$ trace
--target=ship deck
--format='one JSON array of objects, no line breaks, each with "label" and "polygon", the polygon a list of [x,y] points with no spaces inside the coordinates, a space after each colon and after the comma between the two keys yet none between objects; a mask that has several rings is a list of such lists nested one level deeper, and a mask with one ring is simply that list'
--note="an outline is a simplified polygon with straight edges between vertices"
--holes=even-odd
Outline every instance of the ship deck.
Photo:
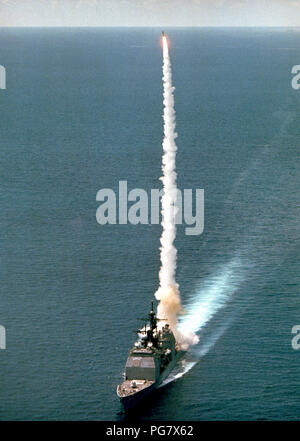
[{"label": "ship deck", "polygon": [[122,384],[118,385],[117,392],[119,397],[122,398],[127,396],[132,395],[145,389],[154,384],[154,381],[146,380],[125,380]]}]

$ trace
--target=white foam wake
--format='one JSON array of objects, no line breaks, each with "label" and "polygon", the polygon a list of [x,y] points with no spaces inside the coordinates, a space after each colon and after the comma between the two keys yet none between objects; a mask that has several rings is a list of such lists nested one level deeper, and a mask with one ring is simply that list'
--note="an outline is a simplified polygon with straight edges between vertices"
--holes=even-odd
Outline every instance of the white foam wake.
[{"label": "white foam wake", "polygon": [[[206,327],[216,314],[230,302],[244,278],[241,268],[241,263],[239,258],[235,257],[232,261],[222,267],[218,273],[203,281],[196,291],[195,295],[190,303],[186,308],[186,314],[182,316],[178,326],[179,331],[185,334],[193,333],[199,333],[202,329]],[[189,349],[184,357],[176,365],[172,372],[160,387],[162,387],[180,378],[192,369],[199,361],[204,356],[213,348],[216,343],[226,331],[234,319],[234,315],[232,313],[228,318],[209,333],[201,338],[199,344]]]}]

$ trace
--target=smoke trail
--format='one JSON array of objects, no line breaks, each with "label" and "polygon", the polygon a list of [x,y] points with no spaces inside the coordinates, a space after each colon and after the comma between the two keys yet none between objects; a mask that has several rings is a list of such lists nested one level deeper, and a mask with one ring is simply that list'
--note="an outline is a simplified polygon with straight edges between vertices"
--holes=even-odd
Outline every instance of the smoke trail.
[{"label": "smoke trail", "polygon": [[176,281],[176,274],[177,252],[174,242],[176,235],[175,217],[177,209],[175,205],[177,196],[176,171],[176,154],[177,148],[175,140],[177,138],[175,118],[174,99],[173,92],[175,89],[172,85],[172,78],[171,65],[169,55],[167,38],[163,35],[162,39],[163,47],[163,97],[164,111],[163,115],[164,125],[164,133],[162,167],[163,175],[161,179],[163,183],[162,210],[162,224],[163,230],[160,241],[161,242],[160,253],[161,266],[159,276],[160,286],[155,295],[160,302],[158,306],[158,316],[167,319],[178,341],[183,344],[199,341],[194,335],[190,335],[189,342],[186,341],[187,337],[180,333],[177,329],[177,316],[182,310],[179,291],[179,287]]}]

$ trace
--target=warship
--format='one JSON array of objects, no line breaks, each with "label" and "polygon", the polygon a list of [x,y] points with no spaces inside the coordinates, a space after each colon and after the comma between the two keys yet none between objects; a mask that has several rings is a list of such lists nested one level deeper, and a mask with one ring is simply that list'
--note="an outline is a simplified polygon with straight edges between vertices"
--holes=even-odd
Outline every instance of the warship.
[{"label": "warship", "polygon": [[152,307],[149,313],[149,324],[146,323],[143,329],[136,331],[138,335],[138,339],[134,344],[133,348],[129,352],[125,368],[124,381],[117,386],[117,394],[125,410],[128,411],[146,397],[164,381],[169,375],[173,369],[176,363],[185,353],[176,341],[173,333],[168,323],[158,328],[157,323],[165,319],[157,318],[153,308],[153,301]]}]

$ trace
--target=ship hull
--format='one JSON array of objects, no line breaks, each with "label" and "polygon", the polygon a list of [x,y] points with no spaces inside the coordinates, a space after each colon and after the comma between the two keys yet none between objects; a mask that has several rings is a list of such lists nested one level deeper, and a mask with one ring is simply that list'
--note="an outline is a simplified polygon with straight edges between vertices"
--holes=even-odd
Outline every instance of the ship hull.
[{"label": "ship hull", "polygon": [[122,396],[120,394],[120,384],[117,389],[117,394],[119,397],[120,401],[123,406],[125,411],[129,411],[146,398],[152,392],[160,386],[165,379],[169,376],[179,359],[182,358],[186,351],[179,351],[174,358],[164,370],[157,380],[157,381],[142,389],[134,393],[128,395]]},{"label": "ship hull", "polygon": [[[136,392],[134,394],[121,397],[118,395],[120,399],[121,404],[122,404],[125,411],[128,411],[134,407],[143,400],[157,387],[156,383],[152,383],[154,384],[148,386],[148,387]],[[117,388],[117,392],[118,394],[118,390]]]}]

